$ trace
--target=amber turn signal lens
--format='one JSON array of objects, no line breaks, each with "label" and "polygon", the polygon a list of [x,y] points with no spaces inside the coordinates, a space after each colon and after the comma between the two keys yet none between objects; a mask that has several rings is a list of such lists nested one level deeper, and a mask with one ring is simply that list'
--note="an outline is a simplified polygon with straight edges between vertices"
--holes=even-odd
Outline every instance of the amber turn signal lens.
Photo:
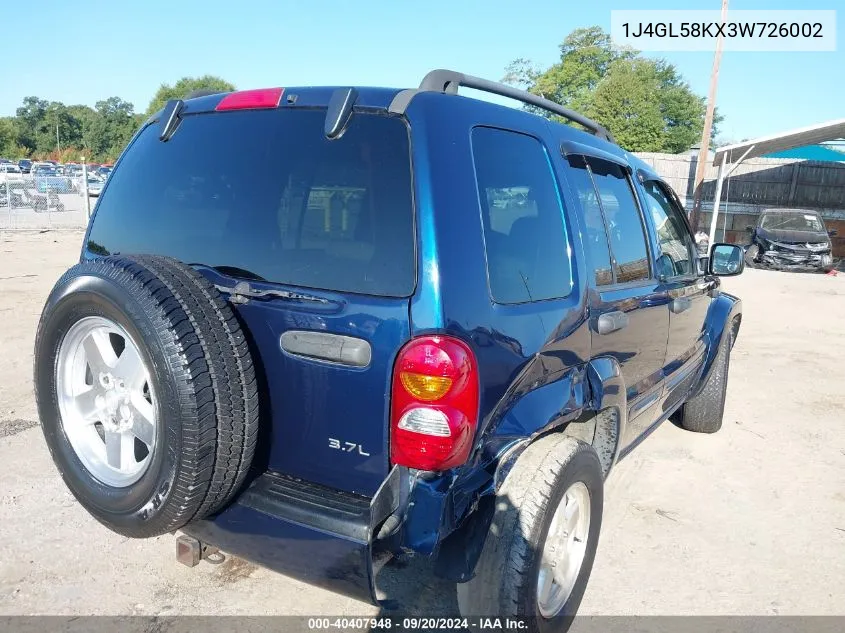
[{"label": "amber turn signal lens", "polygon": [[409,394],[421,401],[433,401],[438,400],[444,396],[449,390],[452,384],[452,379],[447,377],[432,376],[409,372],[401,372],[400,377],[402,384]]}]

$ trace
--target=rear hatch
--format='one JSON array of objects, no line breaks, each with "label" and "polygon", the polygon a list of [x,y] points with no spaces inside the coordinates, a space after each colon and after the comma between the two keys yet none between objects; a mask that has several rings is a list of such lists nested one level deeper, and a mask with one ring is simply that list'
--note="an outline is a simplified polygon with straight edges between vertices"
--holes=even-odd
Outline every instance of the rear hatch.
[{"label": "rear hatch", "polygon": [[86,256],[141,253],[164,254],[193,265],[225,292],[235,288],[233,304],[251,340],[260,376],[262,451],[269,469],[350,492],[373,495],[388,472],[388,427],[390,379],[395,355],[409,336],[409,301],[416,282],[413,202],[408,129],[404,120],[376,112],[355,112],[340,139],[329,140],[324,136],[325,108],[280,107],[271,109],[199,112],[185,115],[168,141],[160,141],[160,123],[144,129],[121,159],[100,198],[86,244]]}]

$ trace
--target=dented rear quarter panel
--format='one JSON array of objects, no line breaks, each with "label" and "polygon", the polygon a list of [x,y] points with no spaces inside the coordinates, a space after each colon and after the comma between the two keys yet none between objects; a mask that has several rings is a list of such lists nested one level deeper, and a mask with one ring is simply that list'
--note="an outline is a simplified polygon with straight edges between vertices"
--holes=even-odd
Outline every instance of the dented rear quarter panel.
[{"label": "dented rear quarter panel", "polygon": [[[417,208],[419,271],[417,290],[410,304],[411,336],[443,332],[466,341],[476,355],[480,376],[479,424],[471,457],[465,466],[440,475],[414,479],[404,523],[404,546],[422,553],[434,553],[444,537],[453,531],[476,506],[481,497],[494,491],[496,469],[501,455],[543,433],[584,419],[585,412],[595,405],[593,390],[598,389],[602,403],[617,402],[626,396],[617,368],[602,367],[590,371],[590,334],[588,318],[585,257],[579,239],[581,228],[566,190],[560,186],[559,142],[544,120],[521,112],[452,95],[421,93],[414,98],[407,111],[411,126]],[[491,299],[487,275],[485,246],[470,136],[473,126],[492,126],[534,136],[544,144],[550,168],[556,177],[571,256],[572,288],[565,298],[519,304],[499,305]],[[473,210],[459,213],[434,212],[446,208]]]}]

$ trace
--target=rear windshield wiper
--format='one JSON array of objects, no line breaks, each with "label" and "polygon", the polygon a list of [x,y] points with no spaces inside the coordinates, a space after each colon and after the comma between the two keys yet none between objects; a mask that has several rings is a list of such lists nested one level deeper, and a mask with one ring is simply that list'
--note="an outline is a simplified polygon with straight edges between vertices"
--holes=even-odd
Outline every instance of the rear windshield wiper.
[{"label": "rear windshield wiper", "polygon": [[219,285],[214,285],[218,290],[229,294],[231,303],[243,304],[246,303],[251,299],[261,300],[272,299],[281,299],[326,304],[334,303],[324,298],[308,294],[278,289],[262,289],[252,288],[248,282],[244,281],[240,281],[234,287],[230,287]]},{"label": "rear windshield wiper", "polygon": [[[261,300],[280,299],[317,303],[328,305],[335,303],[321,297],[304,293],[277,289],[265,289],[253,288],[248,281],[236,281],[235,286],[228,286],[220,284],[214,284],[218,291],[228,294],[230,302],[238,304],[245,304],[251,299]],[[200,264],[190,264],[194,266],[202,266],[216,271],[224,275],[244,278],[252,281],[267,282],[265,278],[249,270],[234,266],[227,265],[213,266],[207,266]]]},{"label": "rear windshield wiper", "polygon": [[225,275],[243,278],[249,280],[266,282],[267,280],[261,276],[249,270],[234,266],[222,265],[220,266],[212,266],[211,268]]}]

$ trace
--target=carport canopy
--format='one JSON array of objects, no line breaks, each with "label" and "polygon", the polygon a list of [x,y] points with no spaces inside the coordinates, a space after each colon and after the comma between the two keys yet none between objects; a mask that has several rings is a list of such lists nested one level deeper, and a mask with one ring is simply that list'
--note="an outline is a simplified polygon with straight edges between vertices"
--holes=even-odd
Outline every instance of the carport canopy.
[{"label": "carport canopy", "polygon": [[714,203],[709,234],[709,244],[714,243],[723,184],[724,180],[746,159],[763,156],[776,152],[845,138],[845,118],[746,141],[716,149],[713,163],[719,167]]}]

